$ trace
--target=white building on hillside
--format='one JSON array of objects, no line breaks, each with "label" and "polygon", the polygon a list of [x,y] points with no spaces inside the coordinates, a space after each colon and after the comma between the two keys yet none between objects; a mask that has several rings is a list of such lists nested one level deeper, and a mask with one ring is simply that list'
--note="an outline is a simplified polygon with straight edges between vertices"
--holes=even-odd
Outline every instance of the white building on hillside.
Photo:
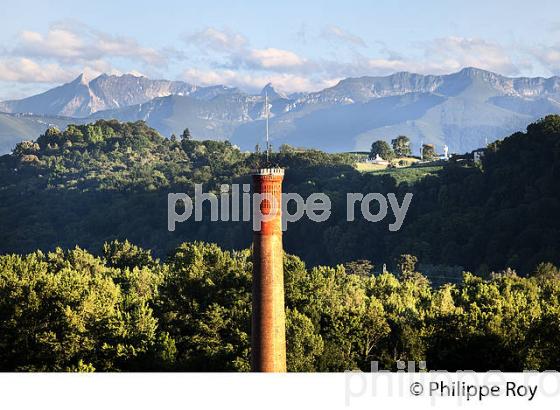
[{"label": "white building on hillside", "polygon": [[376,156],[374,159],[370,159],[368,158],[367,162],[369,163],[381,165],[389,165],[389,161],[386,160],[379,156],[379,154],[376,154]]}]

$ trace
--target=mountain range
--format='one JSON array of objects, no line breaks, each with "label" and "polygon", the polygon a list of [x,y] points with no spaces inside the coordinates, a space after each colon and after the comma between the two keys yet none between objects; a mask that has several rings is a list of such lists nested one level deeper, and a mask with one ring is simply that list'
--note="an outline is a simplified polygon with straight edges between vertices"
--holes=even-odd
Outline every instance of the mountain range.
[{"label": "mountain range", "polygon": [[81,75],[73,81],[40,94],[19,100],[0,102],[0,154],[9,151],[17,141],[36,137],[49,126],[63,127],[69,123],[80,123],[113,118],[123,121],[143,120],[166,136],[181,133],[186,126],[196,138],[228,140],[244,149],[251,149],[264,138],[264,95],[268,95],[270,107],[270,136],[274,147],[286,143],[294,146],[311,147],[329,151],[367,151],[375,139],[389,140],[399,135],[409,136],[416,151],[422,142],[435,144],[439,152],[445,143],[452,152],[466,152],[525,128],[527,124],[547,114],[560,113],[560,77],[542,78],[512,78],[476,68],[466,68],[458,72],[446,75],[424,75],[402,72],[382,77],[370,76],[344,79],[334,86],[315,92],[284,95],[269,84],[258,94],[249,94],[239,89],[222,85],[203,87],[180,81],[153,80],[128,74],[120,76],[104,74],[89,81]]}]

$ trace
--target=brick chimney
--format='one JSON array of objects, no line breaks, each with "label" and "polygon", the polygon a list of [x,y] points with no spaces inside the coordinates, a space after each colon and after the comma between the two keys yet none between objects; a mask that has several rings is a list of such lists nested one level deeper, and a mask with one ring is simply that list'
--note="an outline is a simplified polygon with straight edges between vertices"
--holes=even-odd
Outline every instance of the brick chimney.
[{"label": "brick chimney", "polygon": [[260,224],[260,230],[254,231],[253,236],[252,329],[252,372],[286,372],[285,309],[284,298],[283,255],[281,215],[281,199],[284,170],[280,168],[262,168],[253,172],[253,192],[261,194],[268,193],[271,198],[262,200],[261,207],[261,213],[266,216]]}]

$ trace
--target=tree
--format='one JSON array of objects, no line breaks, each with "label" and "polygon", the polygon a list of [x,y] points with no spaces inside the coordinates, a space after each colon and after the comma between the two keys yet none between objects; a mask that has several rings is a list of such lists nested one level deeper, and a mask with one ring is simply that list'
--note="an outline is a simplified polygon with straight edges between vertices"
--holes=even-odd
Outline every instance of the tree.
[{"label": "tree", "polygon": [[279,148],[279,152],[282,153],[293,153],[297,151],[298,150],[294,147],[288,144],[281,144]]},{"label": "tree", "polygon": [[36,143],[32,141],[26,141],[24,140],[16,145],[16,146],[12,152],[14,156],[21,158],[27,155],[36,155],[39,153],[40,149],[39,144]]},{"label": "tree", "polygon": [[164,335],[158,330],[157,321],[149,304],[154,296],[157,279],[153,275],[150,281],[146,281],[148,272],[127,269],[123,271],[107,267],[102,260],[79,248],[66,252],[59,248],[46,255],[40,251],[24,256],[0,256],[0,323],[0,370],[45,371],[104,371],[150,369],[153,362],[162,368],[160,359],[173,356],[172,344],[168,344],[167,352],[162,352],[160,341]]},{"label": "tree", "polygon": [[539,279],[544,280],[560,279],[560,270],[556,266],[549,262],[543,262],[538,265],[535,270],[531,276],[535,277]]},{"label": "tree", "polygon": [[395,153],[397,157],[404,157],[409,156],[411,155],[410,140],[408,137],[401,135],[391,141],[392,146]]},{"label": "tree", "polygon": [[382,140],[378,140],[373,143],[371,147],[370,154],[370,158],[375,158],[377,154],[382,158],[389,161],[395,157],[395,154],[391,148],[388,143]]},{"label": "tree", "polygon": [[44,134],[37,139],[37,143],[40,145],[41,149],[48,147],[57,147],[61,143],[62,139],[62,133],[56,127],[51,127],[46,130]]},{"label": "tree", "polygon": [[105,243],[103,246],[103,255],[108,265],[112,267],[123,269],[127,268],[132,269],[135,267],[154,267],[155,263],[151,256],[151,252],[142,249],[132,244],[127,240],[121,242],[116,240],[109,243]]},{"label": "tree", "polygon": [[[198,242],[180,244],[164,263],[152,259],[149,252],[127,242],[114,241],[103,246],[103,257],[97,257],[79,248],[65,252],[59,248],[47,254],[37,251],[25,256],[0,254],[0,371],[249,371],[251,307],[251,250],[228,252],[213,244]],[[416,257],[404,253],[397,261],[403,277],[398,278],[390,273],[368,276],[350,273],[341,266],[307,268],[298,257],[284,256],[287,359],[288,371],[341,371],[351,369],[369,370],[372,360],[378,361],[383,369],[394,369],[397,360],[427,361],[433,369],[456,371],[460,369],[518,371],[525,369],[560,369],[560,306],[558,302],[560,279],[558,267],[550,263],[539,264],[533,277],[520,277],[509,269],[499,274],[485,275],[488,279],[465,272],[461,282],[434,288],[422,274],[415,271]]]},{"label": "tree", "polygon": [[168,259],[166,281],[160,286],[159,309],[161,320],[160,325],[175,341],[177,349],[177,370],[204,371],[249,371],[251,307],[250,302],[251,276],[250,255],[247,251],[232,253],[220,249],[217,245],[196,242],[181,244]]},{"label": "tree", "polygon": [[403,277],[415,271],[415,267],[418,260],[416,256],[408,254],[401,254],[397,259],[397,267],[399,274]]},{"label": "tree", "polygon": [[192,139],[192,137],[189,128],[185,128],[181,135],[181,139],[184,140],[188,140]]},{"label": "tree", "polygon": [[[557,188],[558,137],[555,116],[528,128],[531,132],[515,134],[498,143],[484,157],[484,172],[467,162],[452,162],[440,167],[421,167],[360,174],[353,166],[357,159],[355,154],[330,154],[314,150],[276,153],[271,157],[274,164],[291,169],[283,187],[288,191],[307,196],[311,190],[324,190],[333,202],[332,210],[346,209],[345,192],[395,192],[400,201],[405,189],[414,194],[413,204],[409,209],[404,227],[397,233],[390,232],[380,224],[346,223],[343,212],[334,212],[326,228],[305,218],[291,225],[284,238],[287,252],[296,252],[311,265],[330,265],[363,259],[387,263],[403,253],[415,254],[423,263],[460,267],[455,277],[463,270],[478,272],[500,271],[509,265],[523,276],[533,271],[537,263],[545,260],[560,265],[560,247],[551,238],[560,238],[560,225],[555,223],[560,205],[560,192]],[[98,249],[103,242],[115,238],[127,239],[152,250],[154,257],[163,257],[176,246],[178,240],[204,240],[231,249],[248,247],[252,238],[241,222],[191,224],[190,220],[178,225],[178,235],[163,234],[158,228],[166,217],[166,208],[157,204],[172,189],[189,193],[194,183],[205,183],[204,191],[244,178],[263,156],[242,153],[223,142],[188,140],[175,145],[144,123],[98,122],[103,136],[96,142],[74,143],[77,134],[88,135],[86,124],[68,128],[62,136],[52,129],[39,139],[43,142],[35,155],[22,145],[15,154],[0,156],[0,253],[23,252],[77,243],[89,249]],[[70,149],[63,148],[69,137],[74,142]],[[58,142],[59,150],[51,149],[46,142],[50,137],[52,148]],[[33,191],[33,198],[21,194]],[[301,237],[315,239],[301,242]]]},{"label": "tree", "polygon": [[346,273],[351,274],[368,277],[372,275],[374,266],[369,260],[359,260],[355,261],[351,261],[344,264],[344,266]]},{"label": "tree", "polygon": [[437,159],[437,155],[435,151],[435,148],[433,144],[423,144],[422,147],[422,156],[423,160],[427,161],[431,161],[435,159]]},{"label": "tree", "polygon": [[308,317],[301,313],[296,309],[288,309],[286,311],[286,332],[287,354],[287,365],[288,371],[295,372],[312,372],[317,370],[315,366],[318,357],[322,354],[324,345],[321,336],[314,327],[312,322]]}]

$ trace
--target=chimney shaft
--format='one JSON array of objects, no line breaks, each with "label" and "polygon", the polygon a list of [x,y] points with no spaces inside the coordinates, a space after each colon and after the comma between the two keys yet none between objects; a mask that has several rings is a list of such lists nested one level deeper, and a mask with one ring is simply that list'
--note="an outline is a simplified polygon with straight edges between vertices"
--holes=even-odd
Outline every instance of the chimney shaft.
[{"label": "chimney shaft", "polygon": [[269,194],[271,200],[275,202],[275,206],[271,206],[269,199],[262,200],[261,211],[263,215],[270,215],[266,220],[261,222],[261,230],[253,232],[253,270],[252,305],[252,372],[286,372],[285,309],[284,300],[283,255],[281,218],[281,200],[283,173],[283,168],[258,169],[253,175],[253,183],[254,193]]}]

